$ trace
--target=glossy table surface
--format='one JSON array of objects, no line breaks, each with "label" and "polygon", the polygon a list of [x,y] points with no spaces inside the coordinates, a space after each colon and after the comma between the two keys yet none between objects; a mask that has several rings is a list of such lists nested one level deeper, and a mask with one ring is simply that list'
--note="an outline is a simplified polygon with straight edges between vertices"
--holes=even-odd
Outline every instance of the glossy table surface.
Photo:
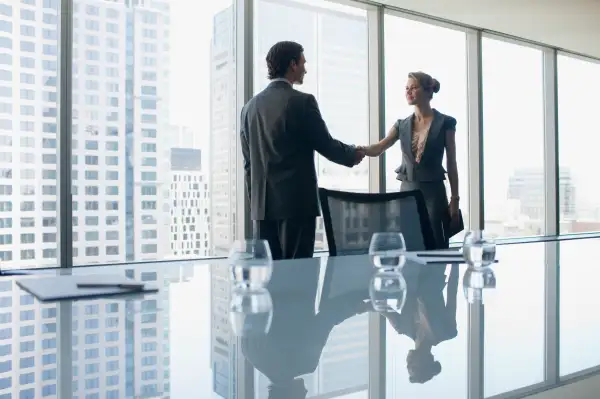
[{"label": "glossy table surface", "polygon": [[[380,315],[370,307],[368,285],[374,270],[366,257],[316,258],[275,263],[268,289],[272,305],[268,333],[261,329],[261,320],[238,319],[229,314],[230,304],[241,298],[232,293],[226,260],[199,261],[78,268],[67,270],[46,270],[42,274],[121,274],[158,284],[161,292],[138,297],[40,303],[13,283],[18,277],[0,278],[0,398],[248,398],[453,398],[522,396],[524,392],[551,387],[581,372],[595,372],[600,364],[600,323],[597,257],[600,239],[583,239],[498,245],[494,269],[496,287],[483,290],[482,301],[467,301],[462,288],[466,266],[422,266],[407,264],[403,271],[409,292],[401,313]],[[249,323],[244,333],[231,328],[230,319]],[[423,345],[423,330],[436,338]]]}]

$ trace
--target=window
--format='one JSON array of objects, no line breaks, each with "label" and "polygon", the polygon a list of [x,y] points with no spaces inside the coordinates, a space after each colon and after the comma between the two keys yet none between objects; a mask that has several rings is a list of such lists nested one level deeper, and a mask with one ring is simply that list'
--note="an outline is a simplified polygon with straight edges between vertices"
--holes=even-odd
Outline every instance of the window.
[{"label": "window", "polygon": [[[484,37],[482,43],[483,106],[484,156],[484,202],[485,230],[495,236],[522,236],[539,235],[544,233],[544,199],[545,194],[544,175],[544,119],[542,50]],[[519,119],[517,124],[507,115],[516,111],[528,117]],[[528,95],[515,95],[514,87],[528,87]],[[505,62],[518,59],[519,62]],[[510,153],[510,163],[506,160]]]},{"label": "window", "polygon": [[[464,32],[415,21],[386,14],[384,23],[385,29],[385,81],[386,133],[397,120],[406,118],[413,113],[413,107],[407,104],[405,89],[409,72],[424,71],[440,82],[441,90],[433,96],[432,107],[444,114],[454,117],[457,121],[455,136],[458,168],[460,204],[465,224],[468,225],[468,163],[467,152],[468,128],[467,91],[466,38]],[[395,169],[403,162],[399,142],[387,151],[385,160],[386,188],[388,192],[399,191],[400,183],[396,178]],[[450,187],[446,179],[446,195],[450,196]],[[453,241],[462,241],[462,235],[452,237]],[[432,47],[439,48],[436,52],[431,52]],[[398,38],[412,38],[409,40],[398,40]],[[445,157],[442,165],[446,168]],[[405,54],[411,54],[408,58]],[[440,59],[446,60],[440,63]]]},{"label": "window", "polygon": [[[598,201],[600,191],[595,184],[588,183],[596,180],[593,174],[594,167],[590,168],[590,160],[596,159],[598,153],[594,149],[598,141],[596,135],[586,130],[584,120],[577,115],[593,115],[597,112],[594,106],[593,94],[600,89],[600,82],[593,77],[600,73],[600,63],[596,61],[570,57],[559,54],[557,62],[558,84],[559,157],[559,182],[560,234],[600,231],[600,207]],[[575,107],[574,101],[578,101],[579,107]],[[576,83],[585,81],[589,79],[586,84]],[[580,145],[583,141],[587,145]]]},{"label": "window", "polygon": [[[13,197],[11,210],[20,211],[20,220],[28,221],[10,241],[0,239],[0,254],[9,255],[2,257],[3,268],[38,267],[57,266],[56,256],[46,256],[52,252],[43,252],[42,248],[32,249],[31,245],[43,243],[42,234],[26,229],[33,226],[41,228],[43,218],[57,218],[57,210],[42,208],[43,201],[56,201],[56,195],[48,195],[48,189],[35,188],[38,182],[43,182],[44,187],[57,187],[57,172],[50,169],[40,169],[39,165],[48,166],[56,163],[56,146],[46,145],[46,140],[56,140],[48,138],[50,131],[56,136],[56,131],[47,128],[57,126],[56,104],[42,97],[46,81],[57,81],[57,69],[40,74],[43,61],[57,63],[59,55],[59,40],[53,27],[57,26],[59,13],[55,12],[51,19],[43,10],[43,1],[0,1],[0,13],[6,21],[0,21],[0,31],[6,32],[0,40],[0,48],[4,54],[0,54],[0,80],[3,84],[0,88],[0,98],[4,99],[0,107],[0,130],[2,134],[14,138],[10,141],[0,139],[0,162],[12,162],[18,166],[9,176],[2,174],[3,183],[0,196],[4,200],[8,185],[12,193],[21,196]],[[52,236],[58,233],[55,226],[44,226],[43,233]],[[56,242],[48,242],[43,248],[56,249]],[[19,218],[15,220],[15,227],[19,227]],[[11,154],[11,160],[3,154]],[[20,6],[27,3],[31,6]]]},{"label": "window", "polygon": [[[81,163],[73,165],[72,179],[78,193],[73,202],[73,216],[93,223],[93,231],[79,231],[80,242],[87,242],[74,253],[73,264],[124,262],[135,260],[158,260],[175,256],[170,244],[173,237],[170,224],[156,224],[157,238],[148,239],[138,234],[145,221],[170,220],[169,212],[190,213],[188,225],[198,226],[200,237],[188,240],[194,247],[210,235],[209,224],[211,212],[208,187],[204,185],[197,200],[177,203],[174,208],[169,186],[171,159],[181,159],[181,166],[193,165],[186,173],[197,176],[206,175],[211,168],[207,163],[200,168],[199,149],[206,160],[210,159],[208,146],[211,128],[219,137],[224,131],[232,133],[227,146],[233,157],[236,151],[235,64],[229,65],[230,74],[215,77],[210,66],[216,54],[209,44],[212,34],[232,38],[234,30],[232,0],[222,0],[212,8],[213,12],[190,18],[195,6],[186,6],[181,9],[159,9],[163,2],[158,2],[152,12],[143,9],[135,25],[129,20],[132,16],[115,6],[81,3],[73,21],[79,54],[73,59],[79,85],[73,85],[73,114],[77,116],[74,137],[81,145],[73,144],[73,154]],[[183,100],[191,95],[209,98],[211,85],[203,84],[210,78],[228,84],[224,92],[229,98],[225,105],[229,111],[223,127],[211,123],[211,105],[201,112]],[[176,57],[176,52],[196,43],[198,37],[205,37],[204,44],[198,50],[194,70],[189,68],[189,59]],[[227,251],[236,231],[234,211],[223,222],[228,231],[225,247]],[[182,129],[183,135],[172,134],[173,141],[157,140],[165,125]],[[235,193],[226,192],[222,197],[222,208],[235,209]],[[156,189],[154,197],[142,196],[140,190],[141,181]],[[228,181],[235,181],[235,169],[232,164],[220,172]],[[213,19],[221,17],[221,31],[203,30],[201,26],[216,26]],[[180,21],[185,30],[173,31],[173,20]],[[146,154],[157,159],[153,164],[141,163]],[[186,149],[181,153],[170,154],[170,147]],[[225,51],[234,52],[235,46],[230,40]],[[146,14],[151,14],[152,26],[145,25]],[[148,67],[144,65],[150,56],[155,61]],[[130,65],[137,53],[141,62]],[[99,213],[105,215],[98,219],[86,219]],[[142,34],[142,29],[152,31],[151,37]],[[189,140],[191,136],[198,136],[198,144]],[[171,107],[177,107],[177,114],[169,114]],[[206,78],[198,80],[198,70]],[[187,194],[193,188],[190,184],[185,189]],[[204,256],[211,254],[209,245]],[[221,209],[215,209],[215,214],[222,214]],[[140,77],[155,77],[152,81]],[[168,63],[158,61],[170,58]]]},{"label": "window", "polygon": [[[317,100],[322,114],[332,136],[348,144],[365,145],[369,140],[368,67],[368,34],[367,13],[365,9],[323,1],[316,7],[306,2],[288,3],[257,0],[255,11],[255,57],[254,86],[256,94],[268,85],[265,57],[272,44],[284,40],[295,40],[304,46],[307,72],[303,84],[295,87],[299,90],[313,94]],[[369,192],[368,162],[349,168],[335,164],[317,154],[316,165],[320,186],[348,191]],[[229,230],[224,231],[226,217],[235,210],[234,195],[226,192],[231,205],[219,208],[219,212],[212,214],[212,228],[215,239],[230,235]],[[234,177],[216,173],[212,179],[220,179],[213,183],[213,187],[229,188],[235,185]],[[226,104],[230,101],[224,90],[234,91],[233,88],[222,87],[212,93],[214,104]],[[326,249],[323,224],[318,222],[315,249]],[[228,135],[216,134],[211,137],[216,148],[227,148],[229,139]],[[214,170],[230,170],[228,157],[214,157]],[[214,35],[212,44],[217,48],[225,48],[230,45],[226,36]],[[211,195],[224,198],[213,191]],[[230,243],[223,243],[220,247],[226,247]],[[220,21],[214,21],[219,27]]]}]

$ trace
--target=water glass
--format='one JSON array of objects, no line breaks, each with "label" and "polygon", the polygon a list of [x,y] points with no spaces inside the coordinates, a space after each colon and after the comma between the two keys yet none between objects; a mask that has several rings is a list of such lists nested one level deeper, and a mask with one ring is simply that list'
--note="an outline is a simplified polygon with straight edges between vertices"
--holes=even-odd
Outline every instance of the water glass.
[{"label": "water glass", "polygon": [[375,267],[389,269],[402,268],[405,263],[406,244],[402,233],[390,233],[385,232],[381,233],[376,233],[372,236],[369,249],[369,254]]},{"label": "water glass", "polygon": [[262,290],[270,280],[272,272],[272,256],[268,242],[265,240],[252,240],[241,240],[234,242],[229,254],[229,263],[232,281],[236,287],[252,290]]},{"label": "water glass", "polygon": [[380,312],[395,312],[400,313],[405,303],[407,292],[407,286],[406,281],[399,269],[393,269],[389,270],[383,269],[379,269],[374,274],[369,285],[369,295],[374,310]]},{"label": "water glass", "polygon": [[494,262],[496,251],[496,244],[492,237],[488,237],[482,230],[475,230],[467,233],[465,236],[463,243],[463,256],[467,264],[472,267],[479,268],[483,268],[488,266]]},{"label": "water glass", "polygon": [[235,288],[232,293],[229,316],[232,329],[235,335],[239,337],[259,336],[267,334],[270,329],[273,312],[273,308],[272,299],[268,290],[264,289],[251,291],[241,288]]},{"label": "water glass", "polygon": [[463,289],[465,297],[469,303],[476,303],[478,302],[482,303],[483,299],[483,290],[496,288],[496,277],[493,270],[491,268],[477,269],[469,267],[465,272],[463,279]]}]

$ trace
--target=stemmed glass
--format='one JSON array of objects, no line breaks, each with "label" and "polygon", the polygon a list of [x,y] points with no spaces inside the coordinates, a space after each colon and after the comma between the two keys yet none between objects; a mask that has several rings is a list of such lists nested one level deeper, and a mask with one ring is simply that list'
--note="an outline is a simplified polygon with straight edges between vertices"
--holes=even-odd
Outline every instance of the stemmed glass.
[{"label": "stemmed glass", "polygon": [[376,233],[372,236],[369,249],[369,254],[375,267],[386,269],[401,269],[405,263],[406,244],[402,233],[380,232],[382,233]]},{"label": "stemmed glass", "polygon": [[494,239],[490,237],[481,230],[476,230],[466,233],[463,243],[463,256],[466,262],[470,267],[477,268],[485,268],[494,262],[496,253],[496,247]]},{"label": "stemmed glass", "polygon": [[251,240],[241,240],[234,242],[228,257],[232,281],[235,287],[239,289],[256,290],[262,290],[270,280],[272,272],[272,254],[267,240],[249,239]]}]

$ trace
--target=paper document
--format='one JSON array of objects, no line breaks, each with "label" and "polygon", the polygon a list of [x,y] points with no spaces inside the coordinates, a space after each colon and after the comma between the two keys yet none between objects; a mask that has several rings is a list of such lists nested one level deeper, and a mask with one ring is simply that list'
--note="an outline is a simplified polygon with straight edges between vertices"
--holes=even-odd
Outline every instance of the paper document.
[{"label": "paper document", "polygon": [[[135,280],[132,280],[122,275],[60,275],[58,276],[34,276],[17,280],[16,283],[24,290],[30,293],[40,301],[72,300],[82,298],[94,298],[107,296],[150,293],[157,292],[159,288],[147,284],[137,285]],[[93,287],[82,287],[89,284],[93,284],[98,285]]]}]

